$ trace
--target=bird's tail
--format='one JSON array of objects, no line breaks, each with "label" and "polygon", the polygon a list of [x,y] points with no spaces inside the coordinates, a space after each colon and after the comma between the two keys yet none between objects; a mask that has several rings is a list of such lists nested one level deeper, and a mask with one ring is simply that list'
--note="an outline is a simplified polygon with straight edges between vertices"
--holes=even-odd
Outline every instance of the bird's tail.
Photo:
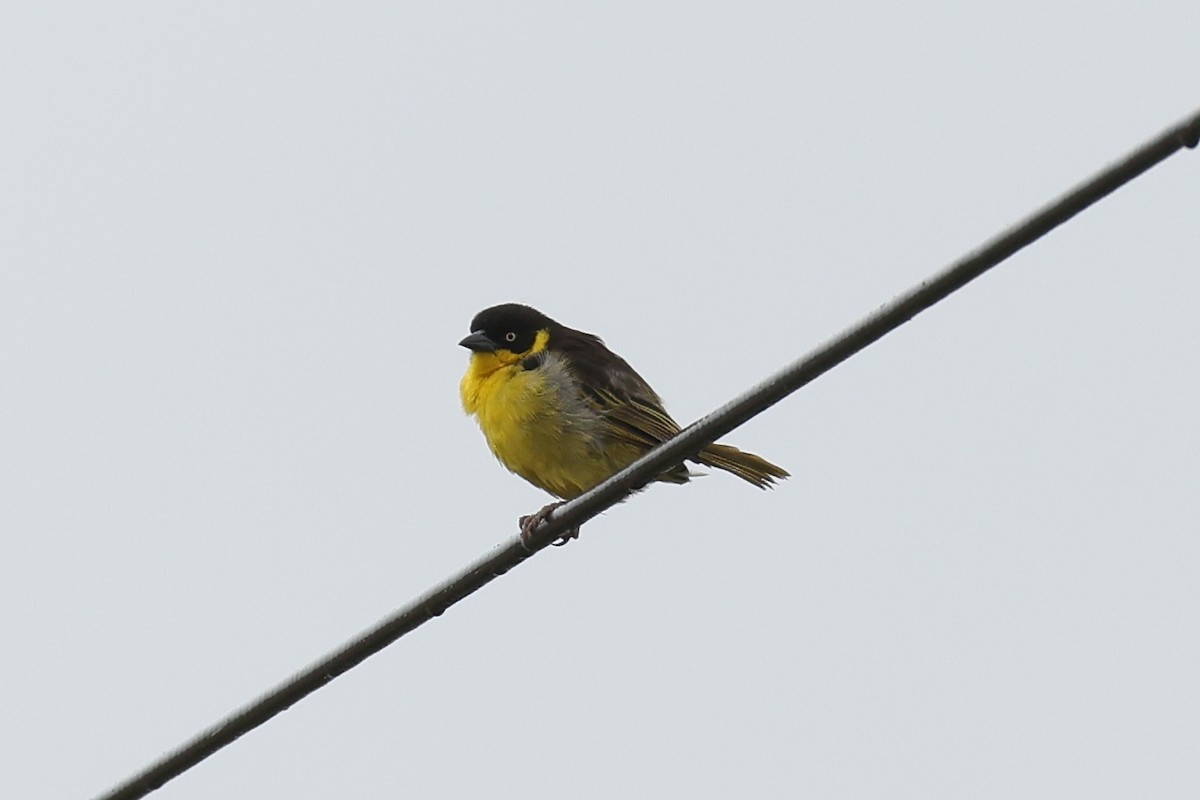
[{"label": "bird's tail", "polygon": [[789,472],[755,454],[742,451],[734,447],[721,444],[711,444],[703,449],[694,460],[703,465],[727,471],[760,488],[769,488],[779,480],[789,477]]}]

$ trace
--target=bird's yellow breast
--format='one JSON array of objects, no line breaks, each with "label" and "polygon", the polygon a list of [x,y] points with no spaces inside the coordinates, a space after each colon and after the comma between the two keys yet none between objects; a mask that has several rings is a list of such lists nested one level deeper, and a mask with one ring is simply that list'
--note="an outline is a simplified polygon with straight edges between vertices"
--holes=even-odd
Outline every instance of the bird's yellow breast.
[{"label": "bird's yellow breast", "polygon": [[507,350],[493,353],[474,353],[459,387],[464,409],[475,416],[492,452],[508,469],[554,495],[568,499],[579,495],[636,458],[638,450],[612,442],[605,434],[600,415],[583,400],[566,365],[549,356],[540,368],[526,369]]}]

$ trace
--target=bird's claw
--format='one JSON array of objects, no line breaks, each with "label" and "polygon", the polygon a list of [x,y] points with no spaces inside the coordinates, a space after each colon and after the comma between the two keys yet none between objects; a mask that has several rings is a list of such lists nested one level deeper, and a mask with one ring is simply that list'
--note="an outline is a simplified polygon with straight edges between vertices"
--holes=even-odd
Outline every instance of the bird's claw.
[{"label": "bird's claw", "polygon": [[[560,506],[564,505],[565,501],[559,501],[545,506],[537,512],[531,515],[522,516],[519,521],[522,540],[527,543],[537,527],[548,518],[551,513]],[[579,537],[579,528],[576,527],[564,533],[559,539],[551,543],[555,546],[561,546]]]}]

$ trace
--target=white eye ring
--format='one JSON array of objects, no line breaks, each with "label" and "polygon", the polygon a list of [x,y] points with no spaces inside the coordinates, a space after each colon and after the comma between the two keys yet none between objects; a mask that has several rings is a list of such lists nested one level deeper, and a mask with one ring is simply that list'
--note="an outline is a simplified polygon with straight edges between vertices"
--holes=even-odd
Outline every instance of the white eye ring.
[{"label": "white eye ring", "polygon": [[510,343],[515,342],[517,335],[513,332],[509,332],[505,334],[505,340]]}]

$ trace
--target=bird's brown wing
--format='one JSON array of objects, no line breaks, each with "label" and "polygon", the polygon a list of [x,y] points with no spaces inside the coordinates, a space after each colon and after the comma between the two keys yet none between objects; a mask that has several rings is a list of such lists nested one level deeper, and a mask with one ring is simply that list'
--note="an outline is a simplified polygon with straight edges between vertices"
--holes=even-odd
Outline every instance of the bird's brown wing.
[{"label": "bird's brown wing", "polygon": [[[568,358],[586,396],[602,412],[610,434],[616,439],[649,449],[671,438],[680,431],[680,427],[666,411],[660,398],[643,378],[619,356],[609,350],[598,337],[566,328],[557,338],[557,345]],[[786,470],[752,453],[748,453],[731,446],[713,443],[690,458],[704,465],[727,471],[761,488],[766,488],[789,474]],[[680,464],[659,478],[674,482],[686,482],[689,474],[685,466]]]},{"label": "bird's brown wing", "polygon": [[556,346],[568,359],[585,395],[603,413],[611,433],[618,438],[648,449],[674,436],[681,429],[665,410],[661,399],[649,384],[622,358],[608,349],[597,336],[567,329],[554,338]]}]

